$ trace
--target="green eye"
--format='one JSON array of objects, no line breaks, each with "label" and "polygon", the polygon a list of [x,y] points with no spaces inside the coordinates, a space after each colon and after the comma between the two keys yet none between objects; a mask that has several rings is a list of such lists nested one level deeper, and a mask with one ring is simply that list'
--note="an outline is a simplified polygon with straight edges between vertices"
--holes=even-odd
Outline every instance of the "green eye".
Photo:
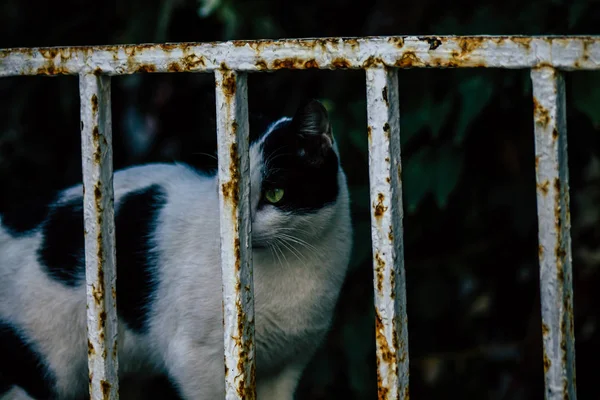
[{"label": "green eye", "polygon": [[284,189],[280,188],[275,188],[273,189],[267,190],[265,193],[265,197],[269,202],[274,204],[280,201],[282,198],[284,194]]}]

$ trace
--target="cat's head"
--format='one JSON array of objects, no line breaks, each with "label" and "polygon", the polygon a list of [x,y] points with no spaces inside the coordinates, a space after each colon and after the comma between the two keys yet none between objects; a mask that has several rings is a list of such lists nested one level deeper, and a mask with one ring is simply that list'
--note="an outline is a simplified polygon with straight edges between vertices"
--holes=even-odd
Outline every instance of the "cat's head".
[{"label": "cat's head", "polygon": [[255,249],[276,245],[283,240],[289,245],[295,240],[306,241],[317,240],[328,230],[334,228],[339,219],[347,218],[347,191],[345,177],[340,165],[340,161],[336,143],[333,137],[331,125],[326,109],[319,101],[311,100],[299,107],[293,118],[283,118],[273,123],[258,140],[251,144],[250,151],[251,172],[252,241]]}]

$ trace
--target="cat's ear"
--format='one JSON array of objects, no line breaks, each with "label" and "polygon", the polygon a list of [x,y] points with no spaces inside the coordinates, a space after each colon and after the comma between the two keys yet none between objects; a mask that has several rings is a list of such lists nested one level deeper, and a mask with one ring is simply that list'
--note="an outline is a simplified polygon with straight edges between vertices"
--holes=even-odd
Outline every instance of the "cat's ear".
[{"label": "cat's ear", "polygon": [[309,164],[318,167],[324,164],[333,147],[333,138],[331,126],[327,111],[323,105],[317,100],[309,100],[298,108],[291,125],[298,139],[298,156]]},{"label": "cat's ear", "polygon": [[307,137],[323,135],[330,140],[330,145],[332,145],[333,141],[331,126],[326,108],[318,100],[310,99],[299,107],[292,121],[292,125],[297,133]]}]

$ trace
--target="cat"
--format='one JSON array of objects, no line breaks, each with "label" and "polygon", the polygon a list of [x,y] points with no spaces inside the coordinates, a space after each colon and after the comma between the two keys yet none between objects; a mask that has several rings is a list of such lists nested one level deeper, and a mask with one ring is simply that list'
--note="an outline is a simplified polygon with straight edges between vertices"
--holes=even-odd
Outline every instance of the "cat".
[{"label": "cat", "polygon": [[[258,400],[292,400],[301,374],[328,332],[350,258],[352,243],[352,226],[347,183],[328,113],[321,103],[313,99],[301,105],[293,116],[280,118],[250,142],[251,211],[255,301],[256,384]],[[114,177],[117,271],[117,310],[119,318],[119,376],[167,376],[182,399],[212,400],[224,397],[224,358],[217,174],[199,170],[184,163],[149,163],[116,170]],[[65,188],[48,206],[40,224],[29,228],[10,215],[0,215],[0,399],[87,399],[88,386],[82,185]]]}]

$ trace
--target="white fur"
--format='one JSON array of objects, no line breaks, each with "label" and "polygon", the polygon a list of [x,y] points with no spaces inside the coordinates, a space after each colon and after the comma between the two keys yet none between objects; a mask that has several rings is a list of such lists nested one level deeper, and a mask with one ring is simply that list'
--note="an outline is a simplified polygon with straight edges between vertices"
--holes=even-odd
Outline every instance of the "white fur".
[{"label": "white fur", "polygon": [[[147,334],[137,334],[119,325],[119,360],[121,376],[130,373],[149,374],[167,372],[174,380],[186,399],[222,399],[224,388],[222,310],[218,204],[216,176],[205,176],[181,164],[150,164],[117,171],[114,177],[115,205],[126,193],[157,183],[166,190],[168,201],[160,213],[155,239],[159,253],[158,285]],[[276,251],[258,248],[253,251],[255,296],[257,359],[257,391],[259,400],[291,400],[302,372],[329,328],[350,255],[352,235],[347,187],[344,173],[340,167],[338,177],[340,191],[337,202],[314,214],[290,216],[269,205],[257,212],[262,176],[262,157],[258,143],[251,147],[252,229],[254,241],[268,242],[287,233],[308,244],[290,243]],[[37,260],[36,253],[42,239],[41,231],[37,230],[24,237],[13,238],[0,224],[0,317],[18,327],[43,356],[56,377],[60,400],[83,397],[88,390],[85,285],[70,288],[48,277]],[[81,185],[65,190],[64,199],[81,195]],[[5,399],[26,398],[20,390],[12,390]]]}]

